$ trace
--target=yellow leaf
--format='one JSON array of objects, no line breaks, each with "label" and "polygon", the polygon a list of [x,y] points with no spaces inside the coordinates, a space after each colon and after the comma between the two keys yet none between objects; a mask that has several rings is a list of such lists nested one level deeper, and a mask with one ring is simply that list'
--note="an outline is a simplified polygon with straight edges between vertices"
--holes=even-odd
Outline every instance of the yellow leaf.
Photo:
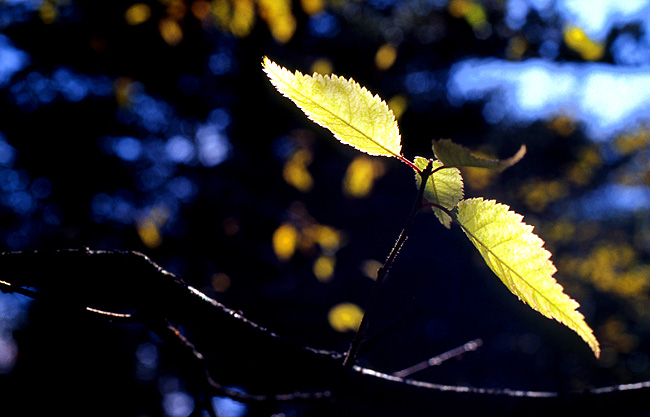
[{"label": "yellow leaf", "polygon": [[401,138],[394,114],[380,97],[370,92],[351,79],[347,80],[336,75],[304,75],[298,71],[293,73],[265,57],[262,62],[264,70],[277,90],[292,101],[314,122],[330,130],[338,140],[370,155],[375,155],[399,157],[401,153]]},{"label": "yellow leaf", "polygon": [[[457,167],[440,169],[432,173],[428,180],[425,188],[424,197],[428,202],[438,204],[451,211],[464,196],[462,175]],[[445,227],[450,228],[452,218],[442,210],[436,207],[432,207],[436,216]],[[414,162],[415,165],[423,171],[429,162],[426,158],[416,156]],[[416,185],[419,190],[421,182],[420,174],[416,172]],[[440,168],[443,164],[439,161],[435,160],[433,163],[433,169]]]},{"label": "yellow leaf", "polygon": [[556,320],[573,330],[587,343],[597,358],[600,353],[599,344],[591,329],[586,323],[582,314],[577,311],[579,304],[563,292],[563,288],[552,276],[557,271],[550,258],[551,254],[543,247],[544,241],[533,233],[533,227],[522,222],[523,216],[509,210],[509,206],[498,203],[493,200],[484,200],[480,198],[472,198],[459,202],[457,220],[468,237],[478,250],[489,267],[518,298],[543,315]]}]

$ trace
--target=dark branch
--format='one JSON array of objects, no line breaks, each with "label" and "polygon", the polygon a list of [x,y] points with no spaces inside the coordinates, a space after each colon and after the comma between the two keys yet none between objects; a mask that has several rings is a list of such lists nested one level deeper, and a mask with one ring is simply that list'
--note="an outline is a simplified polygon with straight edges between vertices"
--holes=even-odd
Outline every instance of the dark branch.
[{"label": "dark branch", "polygon": [[[634,384],[610,386],[577,393],[558,393],[449,386],[407,379],[356,366],[349,370],[342,368],[342,354],[306,347],[279,336],[208,297],[158,266],[145,256],[134,252],[65,250],[4,253],[0,255],[1,289],[5,292],[15,292],[60,303],[61,308],[106,319],[146,324],[164,340],[177,344],[187,359],[195,364],[195,368],[212,395],[224,395],[242,401],[318,401],[319,410],[330,406],[331,416],[342,410],[357,415],[484,415],[488,409],[490,414],[509,415],[550,415],[576,412],[580,414],[615,415],[650,411],[646,400],[650,392],[650,381]],[[242,387],[245,393],[227,388]]]}]

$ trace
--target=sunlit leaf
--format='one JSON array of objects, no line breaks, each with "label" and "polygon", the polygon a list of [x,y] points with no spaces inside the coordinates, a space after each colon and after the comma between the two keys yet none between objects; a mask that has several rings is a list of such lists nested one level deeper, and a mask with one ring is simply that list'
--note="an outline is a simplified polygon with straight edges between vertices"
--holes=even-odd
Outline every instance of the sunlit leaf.
[{"label": "sunlit leaf", "polygon": [[294,73],[282,67],[265,57],[263,61],[264,70],[277,90],[292,101],[314,122],[330,130],[338,140],[368,154],[399,157],[401,153],[401,136],[393,113],[379,96],[374,95],[351,79],[347,80],[336,75],[304,75],[298,71]]},{"label": "sunlit leaf", "polygon": [[[445,168],[434,172],[429,178],[425,187],[424,198],[429,202],[438,204],[451,211],[455,208],[458,203],[463,197],[463,182],[460,171],[456,168]],[[436,216],[445,227],[450,228],[452,218],[442,210],[436,207],[432,207]],[[427,167],[428,159],[419,156],[415,157],[414,164],[423,171]],[[433,169],[440,168],[443,164],[439,161],[433,161]],[[416,173],[416,184],[419,189],[421,182],[420,173]]]},{"label": "sunlit leaf", "polygon": [[455,143],[449,139],[433,140],[433,148],[436,158],[442,162],[445,166],[452,167],[476,167],[485,168],[502,171],[520,161],[524,156],[526,152],[526,148],[523,144],[514,156],[504,160],[486,158],[474,155],[469,149],[461,145]]},{"label": "sunlit leaf", "polygon": [[473,198],[461,201],[458,205],[457,221],[468,237],[478,250],[489,267],[513,293],[532,308],[549,318],[553,318],[576,332],[589,346],[598,358],[601,351],[591,328],[587,325],[582,314],[577,311],[579,304],[563,292],[563,288],[552,276],[557,271],[550,258],[551,254],[543,247],[544,241],[533,233],[533,227],[522,222],[523,216],[509,210],[509,206],[480,198]]}]

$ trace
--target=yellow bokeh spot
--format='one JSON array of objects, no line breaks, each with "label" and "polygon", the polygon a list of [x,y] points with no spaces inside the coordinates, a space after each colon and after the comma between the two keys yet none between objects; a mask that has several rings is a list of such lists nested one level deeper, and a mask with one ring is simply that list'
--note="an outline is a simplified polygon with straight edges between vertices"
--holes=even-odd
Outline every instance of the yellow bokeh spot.
[{"label": "yellow bokeh spot", "polygon": [[519,60],[524,54],[528,48],[528,42],[524,36],[518,35],[520,36],[514,36],[509,40],[506,52],[507,55],[510,60]]},{"label": "yellow bokeh spot", "polygon": [[312,64],[311,68],[311,72],[320,74],[325,75],[331,74],[333,71],[333,65],[331,61],[327,58],[319,58]]},{"label": "yellow bokeh spot", "polygon": [[255,21],[255,6],[252,0],[239,0],[232,2],[225,0],[215,0],[213,3],[213,13],[222,26],[231,32],[235,37],[246,37],[251,31]]},{"label": "yellow bokeh spot", "polygon": [[573,184],[581,186],[588,184],[596,173],[598,169],[602,166],[602,160],[598,148],[591,146],[585,146],[580,151],[576,162],[569,166],[566,171],[566,176]]},{"label": "yellow bokeh spot", "polygon": [[320,255],[316,260],[313,265],[313,272],[317,279],[321,282],[328,282],[332,277],[334,273],[336,263],[336,259],[334,256]]},{"label": "yellow bokeh spot", "polygon": [[371,193],[375,180],[385,173],[384,165],[381,162],[363,155],[355,158],[349,165],[343,180],[343,192],[346,196],[354,198],[362,198],[366,197]]},{"label": "yellow bokeh spot", "polygon": [[146,220],[139,223],[137,229],[138,234],[141,240],[145,246],[151,249],[154,249],[158,247],[162,244],[162,237],[158,228],[154,222],[150,220]]},{"label": "yellow bokeh spot", "polygon": [[294,254],[298,243],[299,235],[298,230],[290,224],[285,223],[278,227],[273,234],[272,239],[272,243],[273,249],[278,259],[282,261],[285,261],[291,258]]},{"label": "yellow bokeh spot", "polygon": [[133,90],[133,80],[127,77],[123,77],[116,80],[113,87],[116,101],[119,106],[128,106],[131,102],[131,97]]},{"label": "yellow bokeh spot", "polygon": [[192,13],[197,19],[202,21],[207,19],[210,15],[211,11],[211,7],[209,2],[205,0],[197,0],[192,3],[191,8]]},{"label": "yellow bokeh spot", "polygon": [[408,106],[408,101],[405,95],[399,94],[392,97],[387,103],[389,107],[394,114],[396,119],[400,119],[403,114]]},{"label": "yellow bokeh spot", "polygon": [[297,24],[295,17],[291,13],[291,0],[257,0],[260,17],[266,22],[273,37],[280,43],[286,43],[291,39],[295,31]]},{"label": "yellow bokeh spot", "polygon": [[559,115],[548,122],[547,125],[550,129],[559,135],[564,136],[568,136],[574,133],[577,127],[577,123],[574,119],[567,115]]},{"label": "yellow bokeh spot", "polygon": [[486,188],[493,183],[498,174],[495,171],[481,168],[471,167],[463,167],[462,171],[464,183],[471,188],[477,190],[481,190]]},{"label": "yellow bokeh spot", "polygon": [[363,317],[363,312],[361,308],[355,304],[351,303],[341,303],[331,308],[328,314],[328,320],[331,327],[338,332],[357,331]]},{"label": "yellow bokeh spot", "polygon": [[319,12],[323,10],[325,5],[323,0],[301,0],[300,3],[302,9],[307,15],[311,15]]},{"label": "yellow bokeh spot", "polygon": [[167,13],[169,17],[177,21],[182,20],[185,16],[187,12],[187,6],[183,0],[173,0],[169,2],[167,9]]},{"label": "yellow bokeh spot", "polygon": [[228,290],[231,284],[231,280],[229,276],[224,273],[215,273],[212,277],[211,281],[211,285],[214,290],[218,292],[224,292]]},{"label": "yellow bokeh spot", "polygon": [[283,177],[286,182],[302,192],[306,192],[311,190],[314,182],[312,177],[307,168],[312,161],[313,155],[311,151],[302,147],[292,154],[286,162],[283,168]]},{"label": "yellow bokeh spot", "polygon": [[638,338],[627,331],[625,323],[623,321],[616,318],[611,318],[598,330],[604,342],[609,345],[618,352],[624,353],[628,353],[634,350],[638,345]]},{"label": "yellow bokeh spot", "polygon": [[151,209],[149,213],[137,223],[137,232],[143,244],[149,248],[154,249],[158,247],[162,244],[162,236],[159,229],[167,222],[169,214],[168,208],[160,207],[156,207]]},{"label": "yellow bokeh spot", "polygon": [[487,18],[485,10],[481,4],[473,0],[453,0],[449,2],[447,7],[449,12],[453,17],[460,18],[464,18],[468,23],[471,26],[475,29],[479,29],[487,24]]},{"label": "yellow bokeh spot", "polygon": [[57,19],[58,13],[55,7],[49,2],[44,2],[41,6],[38,11],[39,16],[44,23],[49,24],[53,23]]},{"label": "yellow bokeh spot", "polygon": [[127,24],[132,25],[138,25],[143,23],[150,19],[151,15],[151,9],[149,5],[142,3],[137,3],[132,5],[125,11],[124,18]]},{"label": "yellow bokeh spot", "polygon": [[588,37],[586,33],[579,27],[571,25],[565,27],[563,34],[564,41],[567,46],[580,54],[583,59],[591,61],[598,60],[603,57],[605,50],[605,45],[594,41]]},{"label": "yellow bokeh spot", "polygon": [[310,226],[303,231],[306,238],[318,244],[325,253],[333,253],[339,249],[342,243],[342,236],[340,232],[329,226],[317,224]]},{"label": "yellow bokeh spot", "polygon": [[537,179],[528,183],[521,187],[520,192],[524,202],[531,210],[539,212],[543,211],[547,206],[547,205],[567,196],[569,191],[568,185],[565,181],[557,180],[545,181]]},{"label": "yellow bokeh spot", "polygon": [[393,65],[396,60],[397,56],[397,48],[390,44],[383,44],[377,51],[375,55],[375,64],[379,70],[387,70]]},{"label": "yellow bokeh spot", "polygon": [[364,275],[371,279],[376,280],[378,271],[383,265],[382,263],[376,260],[370,259],[362,262],[360,268]]},{"label": "yellow bokeh spot", "polygon": [[165,42],[171,46],[176,46],[182,41],[183,37],[183,32],[178,22],[170,18],[162,18],[159,23],[159,31],[161,36]]},{"label": "yellow bokeh spot", "polygon": [[614,142],[616,151],[622,155],[628,155],[645,148],[650,144],[650,129],[647,127],[643,127],[636,130],[636,131],[618,136]]}]

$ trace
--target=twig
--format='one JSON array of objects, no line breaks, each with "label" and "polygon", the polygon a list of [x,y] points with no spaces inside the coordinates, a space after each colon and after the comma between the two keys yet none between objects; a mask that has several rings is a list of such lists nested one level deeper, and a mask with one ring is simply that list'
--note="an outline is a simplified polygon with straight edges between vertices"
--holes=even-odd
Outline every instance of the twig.
[{"label": "twig", "polygon": [[386,277],[396,258],[408,237],[409,230],[418,211],[422,208],[423,197],[427,182],[432,172],[432,161],[429,160],[427,167],[418,174],[421,175],[421,184],[417,196],[410,214],[405,225],[401,231],[399,236],[396,242],[382,267],[378,270],[376,279],[360,325],[351,343],[343,363],[344,368],[349,369],[354,365],[359,349],[365,338],[365,333],[368,325],[370,312],[372,311],[378,292],[379,288]]},{"label": "twig", "polygon": [[327,399],[332,396],[330,391],[308,392],[295,392],[283,394],[265,395],[267,394],[251,394],[223,386],[214,380],[205,361],[203,353],[199,352],[193,343],[186,337],[176,327],[166,322],[164,326],[159,326],[155,330],[161,337],[172,338],[186,351],[193,360],[202,370],[205,380],[213,395],[224,396],[240,402],[246,403],[268,401],[288,402],[301,400],[305,401]]},{"label": "twig", "polygon": [[467,352],[476,350],[483,344],[482,339],[475,339],[463,345],[447,351],[441,354],[392,374],[397,377],[405,378],[415,373],[433,366],[437,366],[448,360],[461,355]]}]

